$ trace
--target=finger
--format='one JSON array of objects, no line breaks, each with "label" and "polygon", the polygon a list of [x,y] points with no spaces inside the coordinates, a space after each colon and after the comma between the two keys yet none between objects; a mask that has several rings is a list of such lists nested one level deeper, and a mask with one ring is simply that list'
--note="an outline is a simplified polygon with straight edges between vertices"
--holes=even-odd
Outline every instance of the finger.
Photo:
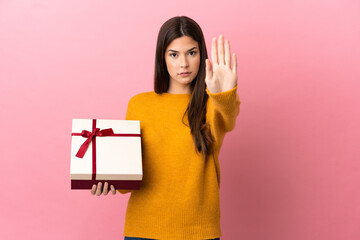
[{"label": "finger", "polygon": [[102,182],[99,182],[97,186],[96,195],[99,196],[101,195],[102,191]]},{"label": "finger", "polygon": [[107,195],[108,193],[108,189],[109,191],[108,186],[108,182],[105,182],[103,190],[103,195]]},{"label": "finger", "polygon": [[232,69],[235,74],[237,75],[237,58],[235,53],[233,53],[232,57],[233,55],[233,69]]},{"label": "finger", "polygon": [[218,55],[219,59],[219,64],[225,64],[224,59],[224,38],[221,34],[219,37],[219,43],[218,41],[219,45],[218,47],[219,57]]},{"label": "finger", "polygon": [[217,39],[214,37],[212,41],[212,50],[211,48],[212,62],[214,64],[218,64],[217,48]]},{"label": "finger", "polygon": [[231,56],[230,45],[229,40],[226,40],[225,43],[225,61],[226,67],[227,65],[230,69],[231,67]]},{"label": "finger", "polygon": [[212,65],[209,59],[206,59],[206,74],[208,77],[208,79],[212,79],[213,77]]},{"label": "finger", "polygon": [[110,186],[112,194],[115,195],[116,194],[116,190],[114,186],[112,185]]},{"label": "finger", "polygon": [[92,192],[90,193],[94,195],[96,191],[96,185],[95,183],[92,187],[91,191]]}]

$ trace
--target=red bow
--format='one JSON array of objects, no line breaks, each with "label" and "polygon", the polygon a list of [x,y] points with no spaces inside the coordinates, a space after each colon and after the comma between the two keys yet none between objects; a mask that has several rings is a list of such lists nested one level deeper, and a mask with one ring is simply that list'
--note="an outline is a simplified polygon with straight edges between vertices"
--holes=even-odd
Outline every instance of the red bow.
[{"label": "red bow", "polygon": [[87,137],[87,139],[81,146],[79,150],[76,155],[78,157],[82,159],[90,143],[94,137],[99,136],[109,136],[114,135],[112,128],[111,128],[100,130],[100,128],[96,128],[91,132],[84,130],[82,131],[81,136],[86,137]]}]

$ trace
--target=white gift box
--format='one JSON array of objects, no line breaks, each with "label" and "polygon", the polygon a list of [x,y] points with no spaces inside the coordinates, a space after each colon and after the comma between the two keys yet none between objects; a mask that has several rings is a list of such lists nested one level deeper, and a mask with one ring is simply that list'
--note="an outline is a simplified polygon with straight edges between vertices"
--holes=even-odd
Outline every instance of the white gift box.
[{"label": "white gift box", "polygon": [[[99,182],[108,182],[109,186],[114,185],[116,189],[139,189],[143,175],[142,164],[140,121],[136,120],[116,120],[94,119],[72,119],[71,161],[70,167],[71,185],[71,189],[91,189],[93,185]],[[88,142],[88,146],[83,146],[86,141]]]}]

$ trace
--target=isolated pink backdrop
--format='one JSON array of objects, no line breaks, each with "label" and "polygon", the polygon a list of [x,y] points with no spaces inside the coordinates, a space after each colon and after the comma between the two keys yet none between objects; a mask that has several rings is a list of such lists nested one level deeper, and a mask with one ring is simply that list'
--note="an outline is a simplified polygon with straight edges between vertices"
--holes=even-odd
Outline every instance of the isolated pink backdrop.
[{"label": "isolated pink backdrop", "polygon": [[360,239],[360,99],[359,95],[360,85],[360,2],[356,0],[320,0],[198,1],[96,1],[92,0],[60,1],[20,1],[2,0],[0,4],[0,115],[1,130],[0,147],[1,169],[0,180],[0,239],[87,239],[122,239],[124,219],[128,195],[92,196],[89,191],[71,191],[69,175],[71,118],[124,119],[128,100],[137,93],[153,90],[153,74],[156,37],[161,24],[173,16],[186,15],[198,22],[202,28],[206,39],[208,52],[211,48],[211,38],[223,33],[238,57],[239,93],[242,104],[236,128],[226,136],[220,156],[222,178],[221,185],[221,223],[224,240],[306,240],[310,239],[343,240]]}]

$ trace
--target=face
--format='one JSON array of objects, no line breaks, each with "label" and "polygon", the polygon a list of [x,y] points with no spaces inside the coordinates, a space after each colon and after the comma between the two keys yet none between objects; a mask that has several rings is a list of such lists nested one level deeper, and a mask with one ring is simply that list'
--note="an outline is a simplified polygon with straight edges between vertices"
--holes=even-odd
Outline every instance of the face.
[{"label": "face", "polygon": [[190,93],[190,84],[197,75],[199,70],[200,60],[200,52],[198,44],[195,40],[188,36],[184,36],[174,39],[167,47],[165,53],[165,60],[167,68],[170,78],[170,84],[168,92],[171,93]]}]

